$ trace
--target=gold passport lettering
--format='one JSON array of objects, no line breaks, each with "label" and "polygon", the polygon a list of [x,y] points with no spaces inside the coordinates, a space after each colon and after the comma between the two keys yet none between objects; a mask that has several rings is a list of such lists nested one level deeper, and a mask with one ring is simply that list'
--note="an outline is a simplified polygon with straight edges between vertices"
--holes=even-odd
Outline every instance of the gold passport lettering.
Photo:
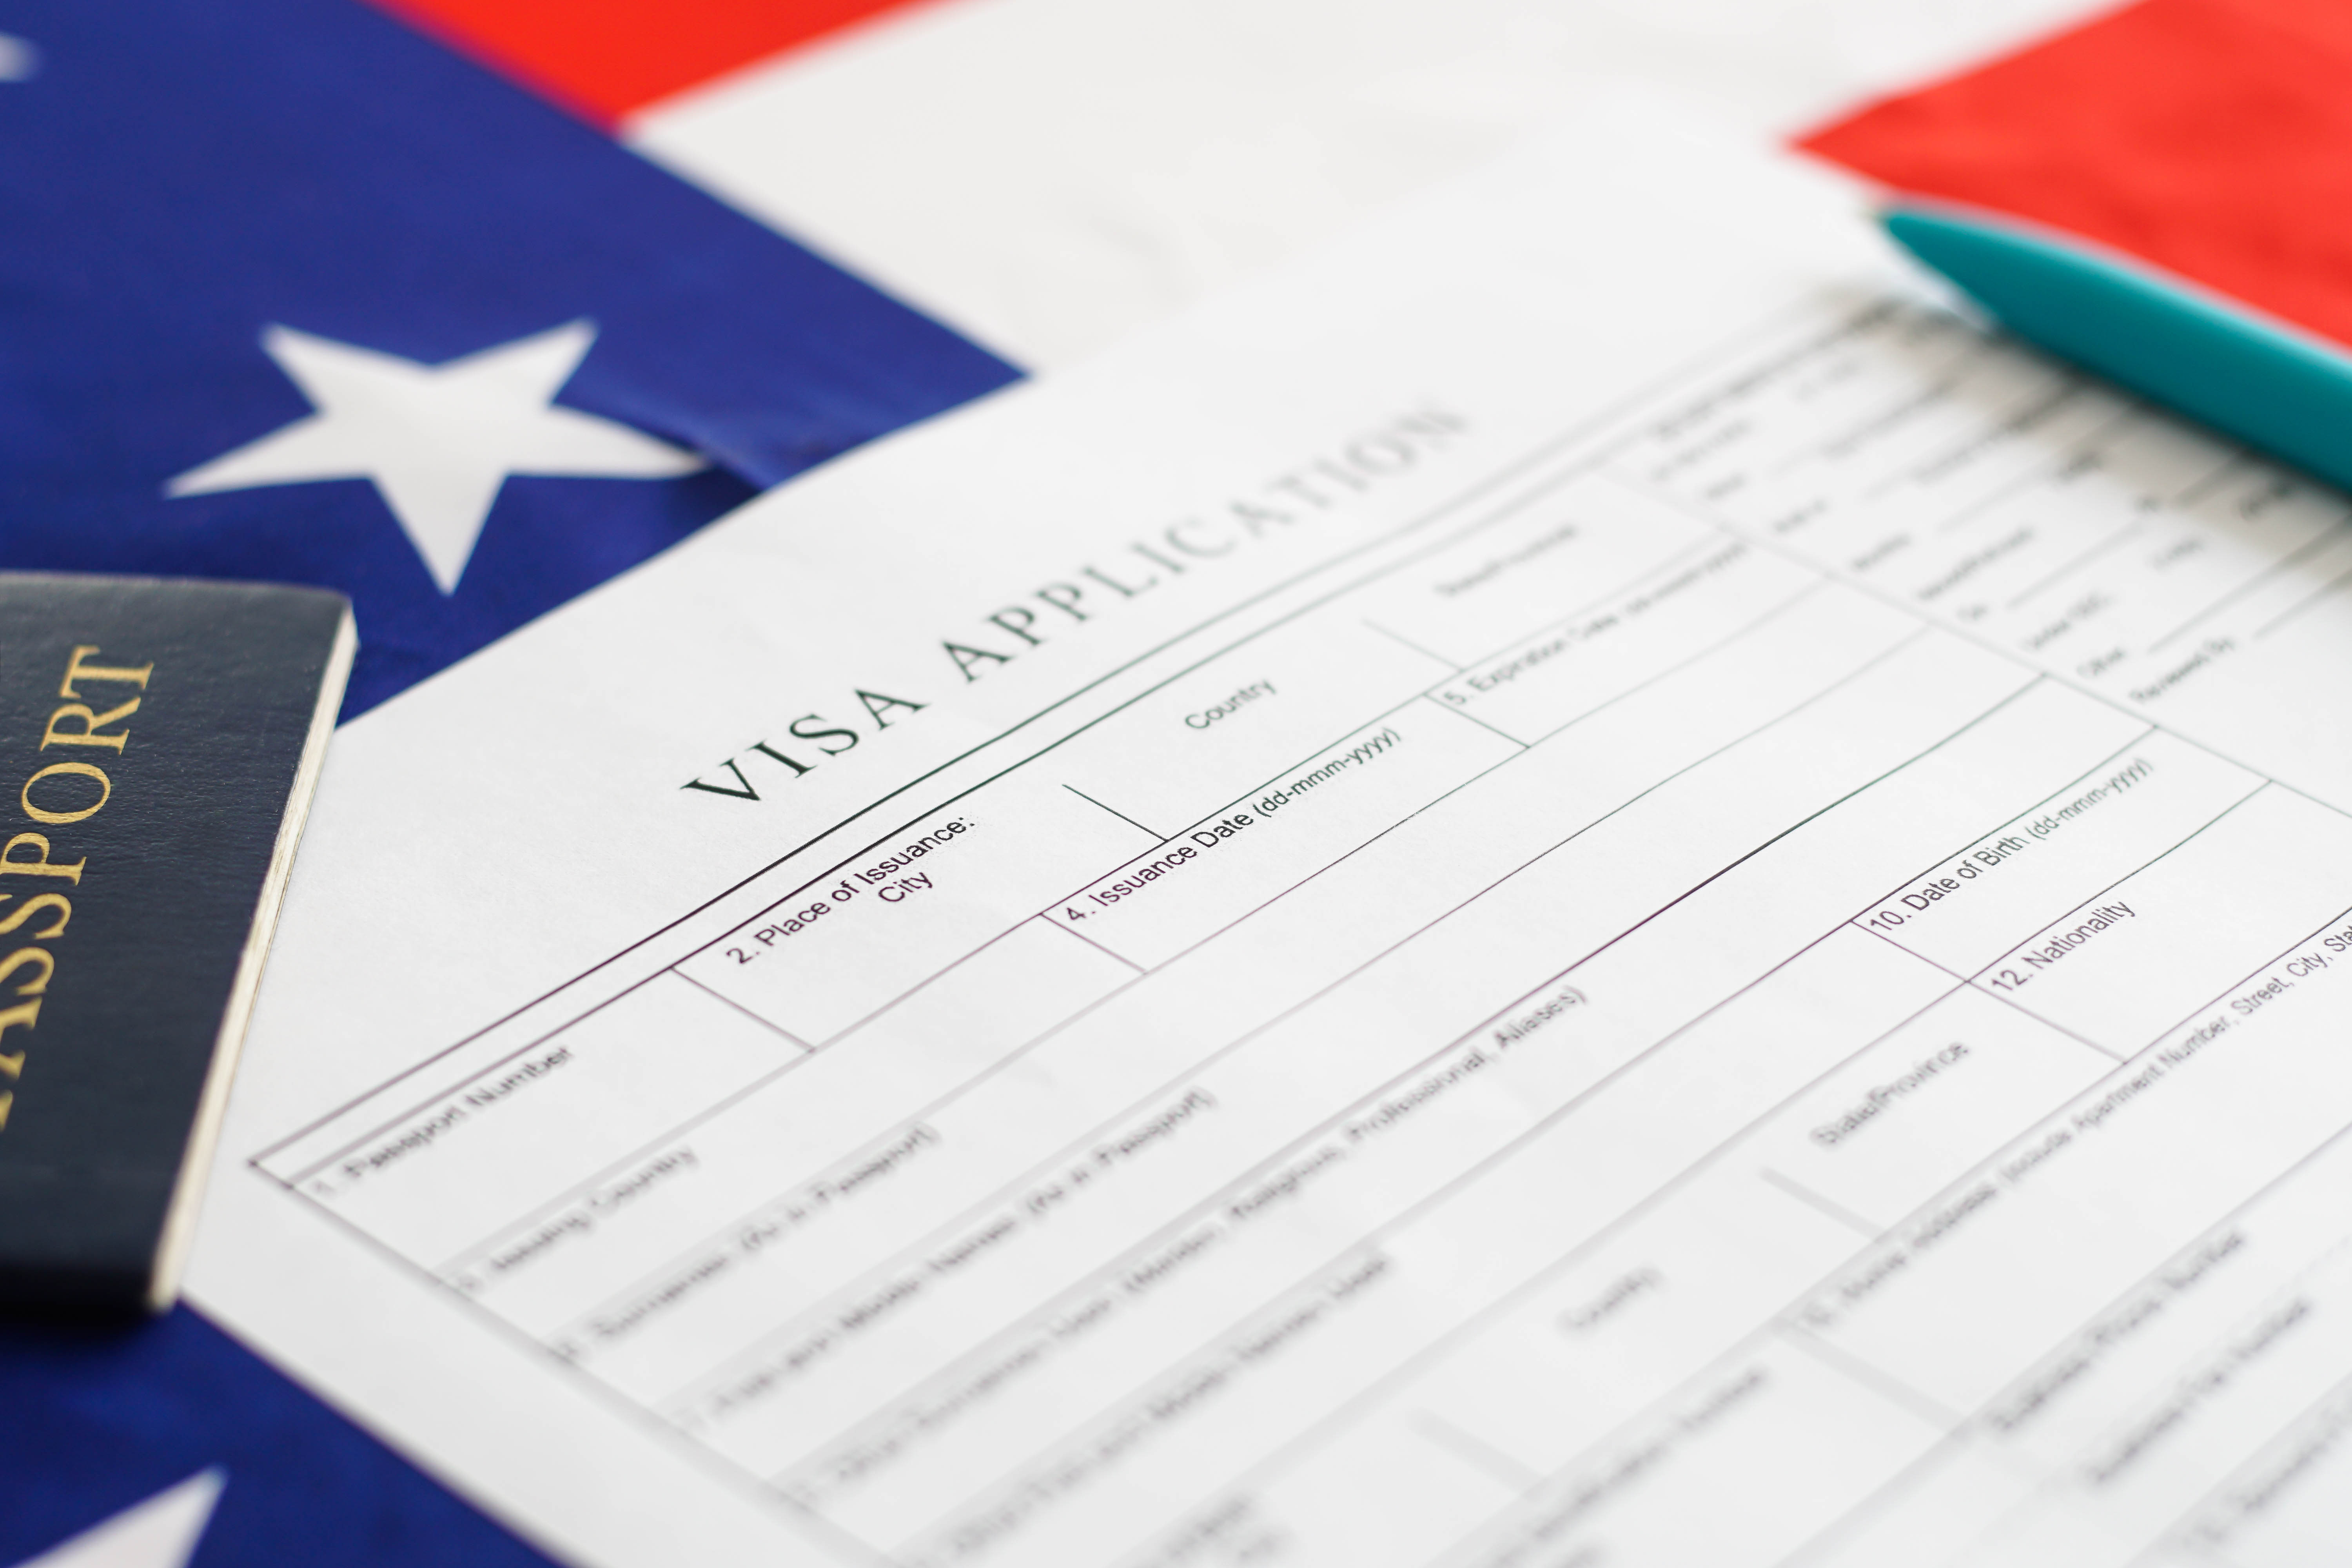
[{"label": "gold passport lettering", "polygon": [[[51,762],[31,773],[19,792],[19,804],[28,819],[47,826],[70,826],[96,816],[111,799],[111,779],[102,769],[89,762]],[[5,1050],[11,1027],[33,1032],[58,961],[47,949],[26,945],[0,959],[0,985],[6,985],[20,971],[35,967],[38,973],[14,984],[15,996],[32,999],[0,1009],[0,1078],[13,1083],[21,1079],[27,1050]],[[88,702],[70,700],[50,713],[38,751],[56,745],[100,747],[121,753],[131,734],[126,727],[114,733],[102,733],[137,712],[142,698],[133,698],[100,713]],[[78,887],[88,861],[53,862],[51,840],[38,832],[20,832],[0,844],[0,878],[12,875],[60,878]],[[144,690],[154,666],[98,666],[85,661],[102,650],[96,644],[74,647],[58,692],[62,699],[79,699],[76,682],[131,684]],[[33,941],[45,942],[62,934],[71,915],[71,902],[60,893],[41,893],[0,919],[0,933],[13,932],[43,910],[55,910],[55,919],[44,929],[29,933]],[[14,1089],[0,1093],[0,1131],[5,1131],[14,1100]],[[80,778],[95,782],[97,797],[87,801],[86,787],[70,782]],[[42,805],[35,801],[35,789],[47,781]],[[0,893],[0,904],[14,896]]]},{"label": "gold passport lettering", "polygon": [[[52,826],[75,824],[96,815],[110,797],[111,785],[110,776],[94,764],[79,762],[53,763],[40,769],[28,778],[20,793],[20,803],[26,815],[35,821]],[[32,798],[35,785],[59,775],[89,777],[97,781],[100,793],[94,803],[73,809],[55,810],[35,805]]]},{"label": "gold passport lettering", "polygon": [[54,956],[45,949],[35,947],[20,948],[0,960],[0,983],[4,983],[19,969],[37,962],[42,967],[42,973],[34,980],[18,984],[15,992],[19,996],[42,994],[55,972],[56,963]]},{"label": "gold passport lettering", "polygon": [[[64,878],[76,885],[79,880],[87,860],[77,860],[68,865],[52,864],[49,859],[50,842],[45,835],[26,832],[16,835],[0,846],[0,877],[13,874]],[[21,858],[17,853],[19,846],[30,846],[37,856],[33,858]]]},{"label": "gold passport lettering", "polygon": [[[6,1031],[13,1026],[21,1026],[29,1032],[35,1026],[43,999],[38,999],[0,1011],[0,1044],[5,1044]],[[20,1050],[12,1055],[0,1053],[0,1071],[12,1079],[20,1076],[25,1052]]]},{"label": "gold passport lettering", "polygon": [[[121,752],[128,739],[127,730],[118,734],[105,734],[99,731],[137,711],[142,699],[133,698],[100,715],[87,704],[68,703],[54,710],[45,730],[40,750],[54,744],[106,747]],[[60,731],[59,724],[78,718],[81,729],[74,731]]]},{"label": "gold passport lettering", "polygon": [[153,668],[152,664],[138,667],[105,667],[84,665],[85,657],[101,652],[97,645],[79,645],[73,648],[65,676],[59,687],[58,696],[74,700],[81,695],[75,689],[76,680],[88,680],[134,684],[143,690]]},{"label": "gold passport lettering", "polygon": [[[44,893],[36,896],[16,910],[0,918],[0,936],[13,932],[26,923],[35,913],[45,909],[55,909],[58,912],[56,920],[47,930],[34,933],[35,940],[49,940],[63,931],[71,916],[71,902],[64,894]],[[11,895],[0,894],[0,903],[5,903]]]}]

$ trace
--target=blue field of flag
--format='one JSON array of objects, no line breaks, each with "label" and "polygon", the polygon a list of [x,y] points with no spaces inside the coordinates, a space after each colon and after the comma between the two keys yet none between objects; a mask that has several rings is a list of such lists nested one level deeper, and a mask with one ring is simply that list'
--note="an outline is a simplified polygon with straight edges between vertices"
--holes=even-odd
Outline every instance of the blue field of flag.
[{"label": "blue field of flag", "polygon": [[351,0],[49,2],[9,8],[35,69],[0,87],[0,565],[289,580],[337,587],[354,598],[362,647],[346,712],[355,713],[666,546],[757,492],[853,446],[1004,383],[1011,367],[555,110]]}]

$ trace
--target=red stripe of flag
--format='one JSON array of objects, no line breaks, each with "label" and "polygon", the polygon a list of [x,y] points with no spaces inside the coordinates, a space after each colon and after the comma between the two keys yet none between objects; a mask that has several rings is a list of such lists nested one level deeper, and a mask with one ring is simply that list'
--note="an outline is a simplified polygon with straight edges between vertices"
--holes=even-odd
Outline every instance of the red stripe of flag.
[{"label": "red stripe of flag", "polygon": [[1877,104],[1806,137],[1801,144],[1895,188],[2000,208],[2108,242],[2337,339],[2352,342],[2352,6],[2342,0],[2147,0],[1978,70]]},{"label": "red stripe of flag", "polygon": [[636,110],[735,68],[910,3],[905,0],[377,0],[385,9],[602,125],[612,126]]}]

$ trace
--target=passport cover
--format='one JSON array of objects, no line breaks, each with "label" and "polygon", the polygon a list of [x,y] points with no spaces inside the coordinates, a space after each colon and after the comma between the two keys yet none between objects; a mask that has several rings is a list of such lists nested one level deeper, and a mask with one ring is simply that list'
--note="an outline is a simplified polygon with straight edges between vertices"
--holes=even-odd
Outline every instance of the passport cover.
[{"label": "passport cover", "polygon": [[357,640],[343,596],[310,588],[115,577],[0,574],[0,1305],[20,1310],[134,1311],[169,1304],[274,921]]}]

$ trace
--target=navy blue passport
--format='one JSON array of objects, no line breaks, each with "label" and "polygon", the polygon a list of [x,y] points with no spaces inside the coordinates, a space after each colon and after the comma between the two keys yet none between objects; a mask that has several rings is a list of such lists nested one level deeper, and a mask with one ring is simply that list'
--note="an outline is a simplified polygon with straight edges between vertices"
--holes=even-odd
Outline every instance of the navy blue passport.
[{"label": "navy blue passport", "polygon": [[246,1022],[357,639],[344,597],[312,588],[120,577],[0,574],[0,1307],[125,1313],[170,1302]]}]

